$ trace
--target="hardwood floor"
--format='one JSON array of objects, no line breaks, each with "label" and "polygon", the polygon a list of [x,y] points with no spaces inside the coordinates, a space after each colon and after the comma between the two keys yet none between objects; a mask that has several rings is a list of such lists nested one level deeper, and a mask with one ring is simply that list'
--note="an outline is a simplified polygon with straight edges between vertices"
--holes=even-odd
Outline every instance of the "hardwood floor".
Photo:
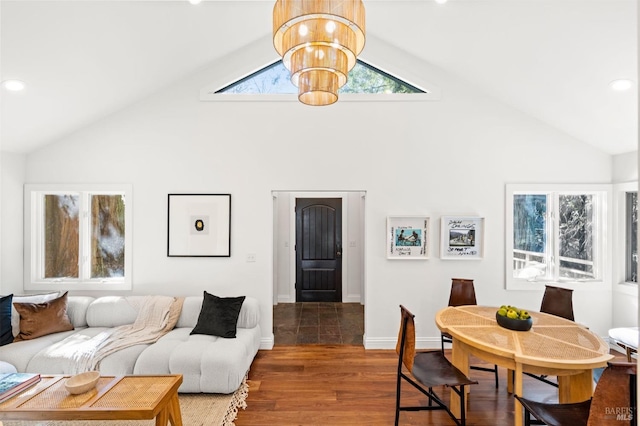
[{"label": "hardwood floor", "polygon": [[[255,426],[314,425],[331,426],[350,425],[385,426],[392,425],[394,420],[397,358],[394,350],[366,350],[360,345],[284,345],[275,347],[270,351],[259,351],[249,374],[250,390],[246,410],[240,410],[235,426]],[[500,386],[496,390],[492,373],[471,370],[471,377],[480,382],[472,387],[466,424],[478,426],[511,426],[513,422],[514,399],[506,390],[506,370],[500,368]],[[400,412],[400,424],[404,426],[419,425],[454,425],[452,421],[444,411]],[[557,400],[555,388],[531,378],[525,378],[524,393],[531,398],[550,402]],[[403,404],[423,404],[427,401],[418,392],[403,384]],[[435,389],[448,402],[449,392],[442,389]],[[617,355],[624,359],[623,355],[613,351]],[[474,360],[474,365],[482,362]]]}]

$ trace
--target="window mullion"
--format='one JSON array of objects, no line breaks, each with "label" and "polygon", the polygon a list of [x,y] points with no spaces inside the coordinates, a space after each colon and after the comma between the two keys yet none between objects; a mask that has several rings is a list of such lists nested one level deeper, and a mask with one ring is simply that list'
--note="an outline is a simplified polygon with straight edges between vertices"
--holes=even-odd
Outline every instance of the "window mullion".
[{"label": "window mullion", "polygon": [[80,252],[78,257],[79,265],[79,279],[81,282],[91,279],[89,257],[91,244],[90,243],[91,234],[90,229],[91,224],[90,205],[91,195],[86,192],[81,192],[82,206],[82,212],[80,220],[79,239],[79,250]]},{"label": "window mullion", "polygon": [[603,236],[603,231],[605,228],[605,223],[603,215],[603,210],[601,205],[602,199],[596,196],[597,194],[593,193],[592,195],[592,227],[593,231],[591,236],[592,240],[592,268],[594,277],[600,277],[600,268],[601,266],[600,261],[602,254],[602,247],[604,243],[601,239]]},{"label": "window mullion", "polygon": [[44,279],[45,273],[45,243],[44,239],[39,237],[45,234],[44,194],[40,193],[36,193],[33,197],[34,204],[32,207],[32,225],[36,231],[31,234],[32,252],[36,253],[34,258],[38,260],[32,264],[33,272],[35,277],[40,280]]},{"label": "window mullion", "polygon": [[559,209],[560,203],[559,199],[560,194],[556,192],[550,194],[551,205],[549,210],[550,216],[550,224],[548,238],[548,242],[550,261],[550,278],[554,281],[558,280],[560,273],[560,225],[560,213]]}]

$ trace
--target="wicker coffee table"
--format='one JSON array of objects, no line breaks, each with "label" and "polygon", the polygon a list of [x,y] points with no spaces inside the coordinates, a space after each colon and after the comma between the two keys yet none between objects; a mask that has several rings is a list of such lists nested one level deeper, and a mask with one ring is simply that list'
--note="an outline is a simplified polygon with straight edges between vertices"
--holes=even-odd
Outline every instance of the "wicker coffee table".
[{"label": "wicker coffee table", "polygon": [[141,420],[156,419],[156,426],[167,426],[170,421],[172,426],[183,426],[177,391],[183,379],[181,375],[139,376],[101,376],[95,388],[88,392],[77,395],[70,395],[65,388],[64,383],[69,376],[55,375],[53,376],[42,376],[42,380],[34,386],[0,404],[0,420]]}]

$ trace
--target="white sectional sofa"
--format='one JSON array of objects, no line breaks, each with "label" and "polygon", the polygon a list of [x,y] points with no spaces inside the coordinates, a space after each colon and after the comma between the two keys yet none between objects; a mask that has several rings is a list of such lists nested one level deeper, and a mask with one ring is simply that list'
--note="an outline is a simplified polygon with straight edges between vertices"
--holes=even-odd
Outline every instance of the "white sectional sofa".
[{"label": "white sectional sofa", "polygon": [[[101,361],[99,369],[102,375],[141,374],[183,374],[183,380],[179,393],[232,393],[239,387],[248,371],[260,345],[261,335],[259,324],[259,306],[256,298],[246,297],[240,310],[237,323],[237,333],[235,338],[225,338],[202,334],[190,334],[197,324],[203,301],[203,296],[188,296],[184,300],[181,312],[175,327],[155,343],[135,345],[109,355]],[[47,349],[71,335],[76,334],[92,337],[110,328],[133,323],[139,314],[128,299],[143,296],[116,297],[112,296],[95,298],[83,296],[68,296],[67,314],[75,329],[71,331],[60,332],[24,341],[17,341],[0,347],[0,360],[13,365],[20,372],[51,374],[71,374],[66,365],[51,359]]]}]

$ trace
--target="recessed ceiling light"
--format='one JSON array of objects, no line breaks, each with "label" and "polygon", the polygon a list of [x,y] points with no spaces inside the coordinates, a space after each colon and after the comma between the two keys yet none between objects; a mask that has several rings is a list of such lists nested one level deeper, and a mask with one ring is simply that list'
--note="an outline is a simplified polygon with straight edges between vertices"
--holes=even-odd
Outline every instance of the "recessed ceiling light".
[{"label": "recessed ceiling light", "polygon": [[445,4],[448,0],[435,0],[436,3],[441,4]]},{"label": "recessed ceiling light", "polygon": [[632,84],[633,83],[629,80],[625,79],[620,79],[609,82],[609,86],[610,86],[612,90],[619,91],[625,91],[631,88]]},{"label": "recessed ceiling light", "polygon": [[24,89],[25,87],[25,83],[19,80],[6,80],[2,82],[2,86],[7,90],[14,91],[20,91]]},{"label": "recessed ceiling light", "polygon": [[189,0],[189,1],[192,5],[196,5],[200,3],[201,3],[202,0]]}]

